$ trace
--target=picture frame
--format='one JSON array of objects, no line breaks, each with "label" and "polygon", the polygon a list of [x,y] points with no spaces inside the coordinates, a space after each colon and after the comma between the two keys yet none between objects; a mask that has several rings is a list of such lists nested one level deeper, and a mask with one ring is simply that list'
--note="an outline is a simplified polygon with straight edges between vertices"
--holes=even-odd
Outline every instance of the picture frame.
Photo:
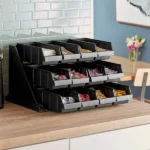
[{"label": "picture frame", "polygon": [[116,18],[117,22],[125,24],[129,24],[131,25],[145,27],[150,28],[150,1],[148,0],[141,0],[143,1],[139,0],[116,0]]}]

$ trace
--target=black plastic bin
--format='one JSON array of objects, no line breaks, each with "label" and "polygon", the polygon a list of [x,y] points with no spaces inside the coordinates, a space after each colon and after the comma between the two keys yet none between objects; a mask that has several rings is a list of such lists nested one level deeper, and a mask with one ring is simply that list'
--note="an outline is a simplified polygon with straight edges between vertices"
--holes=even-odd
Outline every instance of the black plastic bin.
[{"label": "black plastic bin", "polygon": [[[20,56],[22,59],[22,61],[28,62],[32,64],[44,65],[53,64],[58,64],[61,60],[62,62],[62,57],[61,53],[60,48],[61,47],[57,46],[51,44],[51,45],[35,42],[34,43],[18,44],[17,45],[18,51],[20,55]],[[50,56],[49,56],[44,52],[48,51],[46,52],[52,51],[53,49],[56,53],[56,55]]]},{"label": "black plastic bin", "polygon": [[[106,85],[95,85],[97,86],[93,86],[93,87],[95,90],[94,90],[90,88],[89,90],[93,91],[95,94],[97,98],[100,102],[100,105],[97,107],[109,106],[115,104],[116,104],[117,100],[116,99],[115,93],[113,88],[105,86]],[[99,99],[96,93],[96,89],[97,90],[100,90],[106,97],[107,98]]]},{"label": "black plastic bin", "polygon": [[[77,62],[80,58],[81,57],[79,51],[78,46],[74,44],[71,44],[63,42],[57,41],[49,41],[51,42],[46,42],[44,43],[56,45],[60,47],[61,53],[63,57],[63,59],[61,63],[73,63]],[[62,46],[63,47],[67,50],[73,53],[74,54],[63,54],[62,50]]]},{"label": "black plastic bin", "polygon": [[[47,66],[43,66],[39,67],[27,66],[30,68],[27,70],[32,69],[33,69],[33,71],[29,71],[33,74],[33,83],[38,86],[49,89],[54,89],[63,88],[67,87],[72,84],[72,80],[71,80],[69,75],[68,72],[68,71],[61,69],[57,68],[59,67]],[[67,79],[65,80],[56,80],[54,79],[52,74],[55,73],[59,75],[66,75]]]},{"label": "black plastic bin", "polygon": [[117,98],[117,103],[128,102],[130,100],[132,100],[133,96],[133,95],[129,86],[119,84],[113,83],[108,83],[104,85],[107,85],[105,86],[111,87],[115,90],[122,90],[126,92],[126,95],[124,96],[116,96],[116,92],[115,91],[115,95]]},{"label": "black plastic bin", "polygon": [[93,39],[86,38],[82,38],[78,40],[89,42],[96,44],[96,48],[97,47],[104,49],[106,51],[98,52],[98,57],[95,59],[106,59],[113,55],[114,55],[114,51],[113,51],[111,42],[102,41]]},{"label": "black plastic bin", "polygon": [[117,72],[113,74],[107,74],[106,70],[105,73],[108,77],[108,78],[107,82],[116,81],[118,81],[122,76],[123,78],[124,74],[122,71],[122,68],[120,64],[113,63],[102,61],[95,61],[94,64],[96,64],[100,66],[105,66],[103,67],[111,69]]},{"label": "black plastic bin", "polygon": [[[72,92],[71,91],[66,89],[67,90],[57,90],[51,91],[39,89],[37,89],[36,92],[39,98],[39,102],[40,100],[43,105],[45,109],[46,107],[49,110],[57,112],[70,112],[79,110],[81,107],[81,103],[78,98],[78,95],[76,93]],[[68,104],[63,104],[62,100],[63,98],[64,97],[73,97],[75,101],[74,103]]]},{"label": "black plastic bin", "polygon": [[[81,110],[92,108],[94,108],[98,106],[99,106],[99,101],[93,94],[90,90],[87,89],[89,88],[77,88],[73,89],[74,93],[78,94],[78,98],[80,102],[81,101],[82,105]],[[90,98],[90,101],[87,101],[83,102],[80,100],[79,95],[81,94],[89,94]]]},{"label": "black plastic bin", "polygon": [[[64,41],[66,42],[76,44],[79,46],[79,50],[81,54],[81,59],[78,61],[91,61],[96,59],[98,55],[96,48],[96,45],[93,43],[82,41],[69,39],[69,40]],[[91,51],[93,52],[85,53],[81,52],[81,49],[80,48],[86,49]]]},{"label": "black plastic bin", "polygon": [[69,76],[70,74],[68,69],[72,69],[70,70],[73,71],[83,74],[87,76],[86,78],[82,78],[78,79],[71,78],[71,75],[70,77],[72,80],[72,85],[71,83],[70,87],[82,86],[85,86],[85,84],[89,83],[90,79],[88,75],[88,73],[87,69],[82,67],[83,66],[79,66],[81,65],[77,63],[75,64],[65,64],[59,65],[59,69],[60,68],[64,70],[68,71]]},{"label": "black plastic bin", "polygon": [[[105,83],[103,82],[106,81],[108,78],[106,74],[105,73],[105,67],[103,66],[97,65],[93,63],[84,63],[80,65],[87,69],[89,77],[90,77],[90,84],[89,82],[90,85],[95,84]],[[90,74],[90,70],[94,70],[92,69],[97,69],[101,72],[99,73],[103,73],[101,74],[103,75],[93,76]]]}]

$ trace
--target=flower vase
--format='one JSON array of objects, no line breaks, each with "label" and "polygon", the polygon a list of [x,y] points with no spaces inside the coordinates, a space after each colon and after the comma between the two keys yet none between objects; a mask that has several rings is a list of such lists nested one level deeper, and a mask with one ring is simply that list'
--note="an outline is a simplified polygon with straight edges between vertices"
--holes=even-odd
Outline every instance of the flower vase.
[{"label": "flower vase", "polygon": [[134,51],[129,51],[129,59],[132,61],[137,61],[138,59],[139,53],[138,55],[138,50],[132,50]]}]

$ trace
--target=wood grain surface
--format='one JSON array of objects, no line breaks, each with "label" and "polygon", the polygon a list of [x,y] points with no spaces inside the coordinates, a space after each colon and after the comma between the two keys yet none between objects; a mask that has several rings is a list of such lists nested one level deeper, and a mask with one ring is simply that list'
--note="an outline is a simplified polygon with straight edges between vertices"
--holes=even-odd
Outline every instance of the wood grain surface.
[{"label": "wood grain surface", "polygon": [[6,102],[4,109],[0,110],[0,150],[18,147],[34,144],[64,139],[77,137],[86,135],[93,134],[115,130],[130,127],[141,125],[148,124],[150,123],[150,104],[144,103],[137,101],[133,100],[128,104],[102,108],[85,111],[72,113],[60,114],[52,112],[40,113],[33,111],[17,105]]},{"label": "wood grain surface", "polygon": [[110,56],[112,57],[108,60],[105,61],[121,64],[122,66],[123,71],[125,75],[125,76],[121,78],[121,81],[129,81],[134,80],[136,73],[137,69],[140,68],[150,68],[150,63],[143,62],[141,61],[137,61],[135,62],[131,61],[127,58],[122,57],[118,56]]}]

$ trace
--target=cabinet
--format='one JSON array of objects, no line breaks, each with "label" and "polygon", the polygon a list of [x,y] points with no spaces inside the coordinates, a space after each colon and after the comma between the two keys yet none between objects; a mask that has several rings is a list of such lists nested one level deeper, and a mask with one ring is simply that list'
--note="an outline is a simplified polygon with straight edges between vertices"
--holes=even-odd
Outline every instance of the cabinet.
[{"label": "cabinet", "polygon": [[144,125],[146,126],[142,126],[130,128],[109,132],[93,135],[77,138],[71,139],[70,144],[70,150],[101,150],[99,149],[106,150],[149,150],[150,148],[150,125]]},{"label": "cabinet", "polygon": [[29,146],[19,148],[13,149],[10,150],[61,150],[59,149],[64,150],[69,150],[69,140],[65,139],[67,140],[63,140],[51,142],[40,144]]},{"label": "cabinet", "polygon": [[136,127],[119,130],[113,131],[97,134],[87,136],[76,138],[57,141],[46,143],[29,146],[13,149],[10,150],[101,150],[99,149],[106,150],[150,150],[150,125],[144,125],[142,126]]}]

